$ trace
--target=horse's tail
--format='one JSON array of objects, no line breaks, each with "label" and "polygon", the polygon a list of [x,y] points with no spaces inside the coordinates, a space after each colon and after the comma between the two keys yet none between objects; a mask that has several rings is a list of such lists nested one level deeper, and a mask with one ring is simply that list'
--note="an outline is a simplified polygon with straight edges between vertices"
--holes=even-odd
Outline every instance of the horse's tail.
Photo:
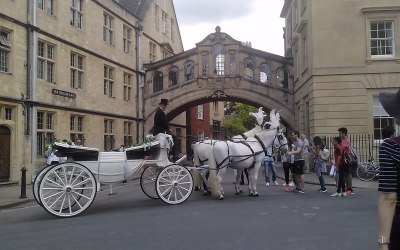
[{"label": "horse's tail", "polygon": [[[194,186],[198,187],[202,185],[203,181],[201,176],[198,170],[196,169],[195,169],[192,174],[194,183]],[[193,161],[194,167],[200,166],[200,162],[197,151],[198,150],[197,148],[198,144],[197,143],[194,145],[193,152],[194,152]]]},{"label": "horse's tail", "polygon": [[217,176],[217,170],[216,162],[214,156],[212,148],[210,151],[209,149],[208,163],[209,161],[209,170],[210,174],[209,177],[209,181],[211,188],[211,193],[212,197],[220,198],[220,191],[218,187]]}]

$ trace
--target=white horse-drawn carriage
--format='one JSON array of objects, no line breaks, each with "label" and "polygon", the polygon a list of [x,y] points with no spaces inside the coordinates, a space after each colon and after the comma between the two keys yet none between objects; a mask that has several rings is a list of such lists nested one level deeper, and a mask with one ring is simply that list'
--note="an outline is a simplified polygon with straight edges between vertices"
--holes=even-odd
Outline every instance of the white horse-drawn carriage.
[{"label": "white horse-drawn carriage", "polygon": [[[179,204],[188,199],[192,192],[194,184],[191,170],[208,168],[212,172],[219,172],[214,180],[219,182],[212,187],[218,193],[219,199],[223,199],[224,195],[221,182],[227,166],[241,171],[245,168],[250,169],[249,195],[258,196],[256,188],[258,172],[267,147],[272,146],[280,150],[287,150],[287,141],[279,127],[279,114],[271,111],[269,124],[272,126],[268,129],[257,127],[250,131],[251,137],[239,139],[235,142],[231,141],[219,141],[214,144],[200,143],[195,147],[195,158],[201,159],[200,153],[206,154],[202,157],[207,158],[207,164],[201,166],[198,159],[193,167],[179,165],[187,157],[185,156],[175,162],[171,162],[168,157],[168,152],[174,142],[169,134],[158,134],[154,139],[136,147],[130,147],[121,152],[99,152],[99,149],[77,146],[73,146],[63,143],[54,143],[52,147],[57,150],[56,154],[60,157],[67,157],[67,162],[49,166],[40,171],[34,180],[33,193],[36,200],[48,213],[60,217],[70,217],[78,215],[86,210],[93,202],[97,192],[102,184],[114,184],[130,180],[137,171],[141,171],[140,184],[142,191],[149,197],[153,199],[160,199],[169,204]],[[238,178],[236,178],[235,188],[238,194]]]},{"label": "white horse-drawn carriage", "polygon": [[159,198],[169,204],[180,204],[189,198],[193,189],[193,181],[192,176],[188,168],[179,164],[187,156],[183,157],[176,162],[170,162],[168,158],[168,151],[172,143],[172,136],[165,134],[160,134],[155,137],[155,140],[145,143],[140,146],[127,148],[122,152],[99,152],[99,149],[77,146],[73,146],[63,143],[54,143],[53,147],[57,150],[56,154],[60,157],[67,157],[67,162],[49,166],[40,171],[34,180],[33,193],[37,202],[49,213],[59,217],[72,217],[84,212],[93,202],[102,184],[114,184],[129,180],[138,171],[142,171],[140,178],[140,187],[148,197],[155,199]]}]

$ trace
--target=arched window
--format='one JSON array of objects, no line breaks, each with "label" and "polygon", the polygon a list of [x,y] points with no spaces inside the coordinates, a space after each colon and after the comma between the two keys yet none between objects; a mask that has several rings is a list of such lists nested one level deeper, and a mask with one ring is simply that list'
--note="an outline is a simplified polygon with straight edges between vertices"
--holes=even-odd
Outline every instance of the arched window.
[{"label": "arched window", "polygon": [[216,44],[213,48],[214,64],[215,66],[214,73],[218,75],[224,75],[224,65],[225,61],[224,50],[224,46],[221,44]]},{"label": "arched window", "polygon": [[172,66],[169,70],[169,74],[168,78],[169,86],[174,86],[178,84],[179,68],[176,66]]},{"label": "arched window", "polygon": [[281,67],[277,69],[277,86],[283,88],[288,89],[288,71]]},{"label": "arched window", "polygon": [[268,64],[264,63],[260,65],[260,81],[261,83],[265,83],[271,85],[272,83],[271,74],[271,70]]},{"label": "arched window", "polygon": [[184,67],[184,71],[185,81],[188,81],[193,79],[194,77],[194,63],[193,61],[189,61],[185,63]]},{"label": "arched window", "polygon": [[252,78],[254,78],[254,61],[250,58],[246,58],[244,62],[244,74],[249,77]]},{"label": "arched window", "polygon": [[163,90],[163,73],[159,71],[158,71],[154,74],[153,79],[153,93],[155,93]]}]

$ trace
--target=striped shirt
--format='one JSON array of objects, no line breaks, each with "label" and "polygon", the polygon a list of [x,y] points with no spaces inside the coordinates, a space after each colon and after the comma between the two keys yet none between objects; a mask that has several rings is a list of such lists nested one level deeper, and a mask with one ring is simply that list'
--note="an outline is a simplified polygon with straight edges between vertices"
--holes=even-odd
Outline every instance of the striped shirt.
[{"label": "striped shirt", "polygon": [[[390,139],[385,139],[382,143],[379,148],[379,159],[380,165],[379,176],[379,180],[378,191],[390,193],[395,192],[399,193],[398,186],[398,178],[397,171],[398,171],[397,167],[400,167],[400,145]],[[400,204],[399,199],[397,202],[398,207]]]}]

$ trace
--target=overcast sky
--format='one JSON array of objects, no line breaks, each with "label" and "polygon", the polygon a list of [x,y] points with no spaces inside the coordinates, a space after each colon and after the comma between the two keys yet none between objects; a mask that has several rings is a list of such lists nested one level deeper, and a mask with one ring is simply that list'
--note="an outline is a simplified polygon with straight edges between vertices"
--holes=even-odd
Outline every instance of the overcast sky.
[{"label": "overcast sky", "polygon": [[198,43],[211,33],[215,33],[215,27],[220,26],[222,32],[226,33],[236,40],[243,41],[250,41],[253,48],[279,55],[284,55],[284,44],[283,35],[284,19],[279,17],[285,0],[173,0],[184,47],[187,50],[195,47],[195,43]]}]

